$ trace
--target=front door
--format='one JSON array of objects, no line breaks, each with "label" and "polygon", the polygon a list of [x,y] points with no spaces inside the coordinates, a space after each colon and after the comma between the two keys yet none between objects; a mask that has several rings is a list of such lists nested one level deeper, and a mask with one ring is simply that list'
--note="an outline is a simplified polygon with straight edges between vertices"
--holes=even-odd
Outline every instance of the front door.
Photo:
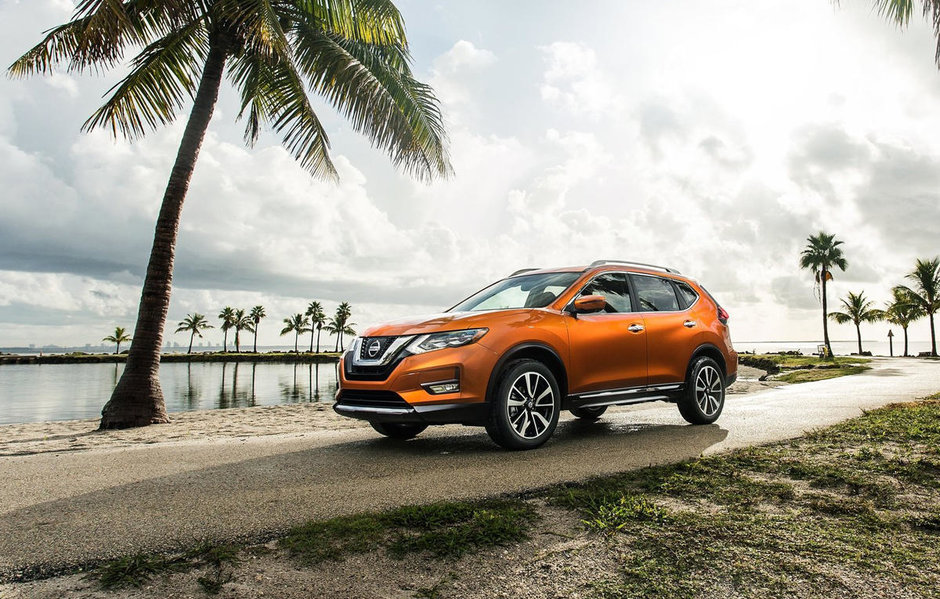
[{"label": "front door", "polygon": [[647,346],[645,329],[642,317],[632,305],[625,273],[604,273],[594,278],[581,292],[579,296],[600,295],[606,297],[607,303],[604,311],[567,318],[570,354],[569,389],[571,394],[644,386],[647,382]]}]

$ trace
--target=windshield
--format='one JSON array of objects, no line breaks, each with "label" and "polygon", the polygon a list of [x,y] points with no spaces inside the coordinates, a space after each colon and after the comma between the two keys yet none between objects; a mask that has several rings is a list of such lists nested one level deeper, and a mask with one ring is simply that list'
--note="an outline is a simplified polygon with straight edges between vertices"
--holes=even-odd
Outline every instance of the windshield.
[{"label": "windshield", "polygon": [[480,291],[449,310],[451,312],[474,311],[527,308],[542,308],[551,303],[577,279],[581,273],[575,272],[562,272],[516,276],[502,280]]}]

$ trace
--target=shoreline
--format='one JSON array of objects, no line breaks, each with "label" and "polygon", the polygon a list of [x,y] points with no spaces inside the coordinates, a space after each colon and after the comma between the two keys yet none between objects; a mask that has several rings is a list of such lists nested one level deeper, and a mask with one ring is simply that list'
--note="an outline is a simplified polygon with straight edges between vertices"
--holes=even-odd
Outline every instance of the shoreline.
[{"label": "shoreline", "polygon": [[[161,362],[172,363],[238,362],[259,363],[337,363],[342,353],[324,352],[319,353],[301,352],[297,353],[289,352],[252,353],[248,352],[204,352],[188,354],[181,353],[161,354]],[[11,354],[0,354],[0,365],[9,364],[59,364],[102,363],[126,363],[127,354],[88,354],[77,352],[69,354],[33,355]]]}]

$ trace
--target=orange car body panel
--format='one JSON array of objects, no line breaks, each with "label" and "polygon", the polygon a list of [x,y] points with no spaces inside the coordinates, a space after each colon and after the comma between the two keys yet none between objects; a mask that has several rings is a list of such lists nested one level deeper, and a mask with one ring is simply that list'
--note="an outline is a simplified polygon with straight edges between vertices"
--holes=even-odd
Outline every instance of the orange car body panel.
[{"label": "orange car body panel", "polygon": [[[733,379],[737,371],[737,355],[732,346],[728,327],[717,319],[718,307],[704,289],[687,277],[655,270],[612,264],[595,268],[573,268],[533,271],[529,274],[548,272],[578,272],[582,274],[546,308],[527,308],[471,312],[453,312],[389,322],[364,331],[362,338],[409,336],[486,327],[489,331],[478,341],[465,346],[442,349],[404,357],[385,380],[362,380],[348,377],[344,366],[348,353],[340,360],[340,394],[343,390],[392,391],[413,406],[432,406],[436,404],[473,404],[486,402],[492,375],[502,359],[518,347],[535,345],[551,350],[563,364],[568,384],[562,396],[611,389],[684,382],[693,353],[705,345],[717,349],[723,357],[726,378]],[[605,272],[637,273],[681,281],[691,286],[699,297],[688,309],[672,312],[646,312],[574,314],[564,311],[590,280]],[[458,378],[460,392],[437,395],[429,393],[422,384]],[[642,331],[631,332],[632,325],[642,325]],[[695,322],[694,326],[685,326],[686,321]]]}]

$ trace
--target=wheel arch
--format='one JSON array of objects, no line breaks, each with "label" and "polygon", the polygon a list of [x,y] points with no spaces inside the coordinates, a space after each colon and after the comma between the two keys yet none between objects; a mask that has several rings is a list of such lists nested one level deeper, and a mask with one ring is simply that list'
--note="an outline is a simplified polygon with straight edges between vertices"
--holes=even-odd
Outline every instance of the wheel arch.
[{"label": "wheel arch", "polygon": [[562,395],[562,400],[567,397],[568,389],[568,380],[566,368],[563,361],[557,351],[547,344],[538,342],[526,342],[514,346],[504,353],[496,363],[490,375],[486,394],[487,402],[490,400],[499,382],[499,378],[506,364],[514,360],[525,359],[534,359],[546,365],[555,377]]},{"label": "wheel arch", "polygon": [[696,348],[692,353],[687,366],[685,380],[688,381],[692,368],[695,362],[699,357],[706,356],[712,358],[719,366],[721,370],[723,380],[727,381],[727,366],[725,358],[723,354],[718,347],[710,343],[703,343]]}]

